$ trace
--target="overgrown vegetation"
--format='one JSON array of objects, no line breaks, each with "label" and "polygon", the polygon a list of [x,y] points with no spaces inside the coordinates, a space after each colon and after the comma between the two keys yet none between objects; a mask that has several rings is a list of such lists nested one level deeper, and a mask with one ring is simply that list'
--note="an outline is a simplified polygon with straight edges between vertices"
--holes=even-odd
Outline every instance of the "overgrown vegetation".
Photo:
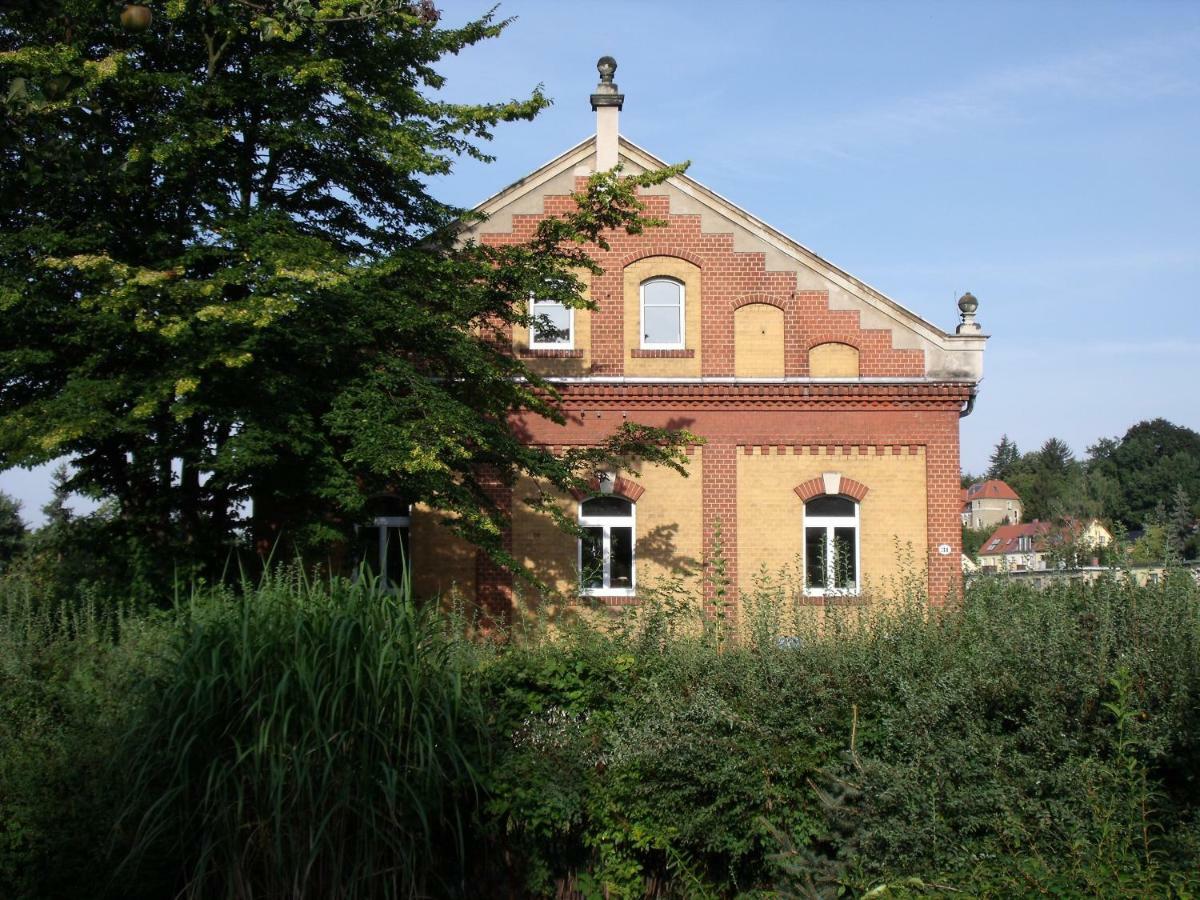
[{"label": "overgrown vegetation", "polygon": [[1200,590],[1186,572],[1147,588],[1112,579],[1037,592],[999,580],[975,583],[961,608],[929,611],[911,585],[897,585],[893,606],[816,613],[787,603],[784,579],[764,576],[742,606],[736,630],[699,616],[691,599],[664,585],[635,615],[551,630],[538,626],[468,638],[471,622],[381,593],[369,582],[313,581],[286,571],[240,591],[201,589],[170,613],[106,612],[106,606],[49,607],[21,573],[6,577],[0,604],[0,895],[18,897],[99,896],[357,897],[481,895],[671,896],[929,894],[1191,897],[1200,860]]}]

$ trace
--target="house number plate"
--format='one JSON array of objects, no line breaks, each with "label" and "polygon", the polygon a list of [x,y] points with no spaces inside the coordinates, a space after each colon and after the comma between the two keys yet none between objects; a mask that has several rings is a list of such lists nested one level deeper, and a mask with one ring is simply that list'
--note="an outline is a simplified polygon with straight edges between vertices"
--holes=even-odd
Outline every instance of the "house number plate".
[{"label": "house number plate", "polygon": [[943,556],[951,555],[950,554],[952,551],[951,545],[945,543],[938,545],[938,553]]}]

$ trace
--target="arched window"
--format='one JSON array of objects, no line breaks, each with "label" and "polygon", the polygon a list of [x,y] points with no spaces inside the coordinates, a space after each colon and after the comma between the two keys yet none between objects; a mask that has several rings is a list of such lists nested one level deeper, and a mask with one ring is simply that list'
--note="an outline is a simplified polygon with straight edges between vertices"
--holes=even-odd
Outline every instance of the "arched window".
[{"label": "arched window", "polygon": [[371,575],[379,577],[385,587],[393,591],[400,590],[411,568],[410,543],[411,508],[407,502],[395,497],[376,497],[367,502],[366,511],[368,523],[358,528],[360,562]]},{"label": "arched window", "polygon": [[805,554],[805,594],[812,596],[841,595],[857,594],[859,590],[859,504],[849,498],[838,495],[822,495],[805,502],[804,518]]},{"label": "arched window", "polygon": [[656,277],[643,282],[641,286],[641,349],[685,349],[684,321],[685,289],[682,283],[672,278]]},{"label": "arched window", "polygon": [[635,586],[635,557],[634,553],[635,507],[629,500],[614,495],[600,495],[584,501],[580,504],[579,521],[583,534],[579,542],[579,567],[582,591],[587,594],[616,594],[633,595]]}]

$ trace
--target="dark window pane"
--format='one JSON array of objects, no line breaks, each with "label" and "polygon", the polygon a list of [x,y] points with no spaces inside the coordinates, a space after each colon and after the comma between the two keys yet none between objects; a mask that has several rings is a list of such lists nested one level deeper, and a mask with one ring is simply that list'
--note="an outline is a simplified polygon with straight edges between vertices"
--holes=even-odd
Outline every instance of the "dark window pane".
[{"label": "dark window pane", "polygon": [[611,561],[610,566],[611,577],[610,584],[611,588],[631,588],[633,584],[633,533],[631,527],[611,527],[610,532]]},{"label": "dark window pane", "polygon": [[855,545],[856,537],[855,529],[851,527],[835,527],[834,532],[834,567],[835,587],[843,589],[852,589],[856,587],[857,578]]},{"label": "dark window pane", "polygon": [[393,526],[386,529],[387,544],[385,549],[386,557],[386,573],[389,587],[398,588],[403,584],[405,571],[409,565],[409,529],[405,527],[397,527]]},{"label": "dark window pane", "polygon": [[379,575],[381,571],[379,552],[379,542],[380,528],[373,526],[362,526],[358,532],[361,563],[369,576]]},{"label": "dark window pane", "polygon": [[598,527],[584,528],[584,533],[581,539],[581,583],[586,588],[598,588],[603,587],[603,529]]},{"label": "dark window pane", "polygon": [[826,528],[811,527],[805,529],[805,557],[806,587],[817,588],[824,588],[826,584]]},{"label": "dark window pane", "polygon": [[855,510],[853,501],[843,497],[826,495],[810,500],[805,507],[806,515],[811,516],[838,517],[853,517]]},{"label": "dark window pane", "polygon": [[629,501],[611,495],[595,497],[583,502],[582,507],[582,515],[586,517],[629,517],[632,513],[632,505]]}]

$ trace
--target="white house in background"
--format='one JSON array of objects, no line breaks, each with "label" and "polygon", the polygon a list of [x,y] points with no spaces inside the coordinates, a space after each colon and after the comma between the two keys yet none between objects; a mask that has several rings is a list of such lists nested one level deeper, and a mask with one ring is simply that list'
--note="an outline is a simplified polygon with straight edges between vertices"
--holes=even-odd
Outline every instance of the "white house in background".
[{"label": "white house in background", "polygon": [[1021,522],[1023,509],[1020,496],[1002,480],[990,479],[963,489],[961,517],[963,526],[975,529],[997,526],[1003,524],[1016,524]]}]

